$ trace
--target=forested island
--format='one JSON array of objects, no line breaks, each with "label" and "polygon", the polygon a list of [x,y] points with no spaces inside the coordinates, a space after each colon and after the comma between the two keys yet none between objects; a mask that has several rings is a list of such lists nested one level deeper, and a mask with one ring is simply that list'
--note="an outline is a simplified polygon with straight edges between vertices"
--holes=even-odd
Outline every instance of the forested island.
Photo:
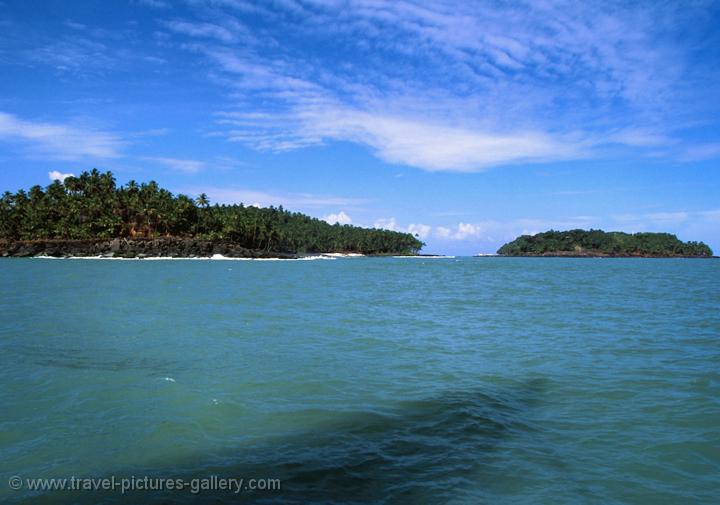
[{"label": "forested island", "polygon": [[289,258],[312,253],[356,253],[374,255],[416,255],[424,244],[411,234],[378,229],[369,229],[348,225],[330,224],[303,214],[284,210],[282,206],[262,208],[242,205],[211,205],[205,193],[194,199],[186,195],[174,195],[154,182],[138,184],[134,180],[118,187],[112,173],[94,170],[51,183],[46,188],[36,185],[27,191],[5,192],[0,199],[0,256],[84,256],[133,257],[168,256],[175,257],[224,255],[231,257],[272,257]]},{"label": "forested island", "polygon": [[585,230],[578,229],[566,231],[549,231],[532,235],[524,235],[502,246],[497,252],[503,256],[564,256],[587,257],[712,257],[713,253],[709,246],[701,242],[683,242],[674,235],[667,233],[641,233],[607,232],[600,230]]}]

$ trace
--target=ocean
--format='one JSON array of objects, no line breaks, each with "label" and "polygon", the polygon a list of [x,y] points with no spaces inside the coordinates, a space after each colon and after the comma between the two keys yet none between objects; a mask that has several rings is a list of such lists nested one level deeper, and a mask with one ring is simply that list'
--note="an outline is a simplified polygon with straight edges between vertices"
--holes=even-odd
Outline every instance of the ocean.
[{"label": "ocean", "polygon": [[643,259],[491,258],[343,258],[313,261],[160,261],[0,259],[0,503],[299,503],[638,504],[717,503],[720,486],[720,262],[715,260]]}]

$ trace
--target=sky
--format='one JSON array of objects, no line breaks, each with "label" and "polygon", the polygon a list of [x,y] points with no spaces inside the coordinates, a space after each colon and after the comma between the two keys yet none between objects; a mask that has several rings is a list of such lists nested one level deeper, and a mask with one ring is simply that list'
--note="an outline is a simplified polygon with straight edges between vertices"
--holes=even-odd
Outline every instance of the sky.
[{"label": "sky", "polygon": [[0,191],[14,191],[93,168],[113,171],[119,183],[154,180],[171,191],[196,196],[204,191],[212,202],[284,206],[328,221],[412,232],[426,242],[425,253],[463,254],[490,253],[516,236],[553,229],[594,228],[632,232],[667,230],[683,240],[702,240],[720,253],[720,19],[720,1],[645,2],[508,1],[310,0],[183,0],[71,1],[0,0]]}]

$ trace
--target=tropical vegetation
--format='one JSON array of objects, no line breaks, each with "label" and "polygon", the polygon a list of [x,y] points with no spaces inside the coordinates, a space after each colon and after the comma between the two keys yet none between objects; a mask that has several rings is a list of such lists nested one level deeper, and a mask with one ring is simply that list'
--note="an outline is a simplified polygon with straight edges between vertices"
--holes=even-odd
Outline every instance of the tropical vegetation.
[{"label": "tropical vegetation", "polygon": [[556,231],[552,230],[534,235],[524,235],[504,245],[498,250],[498,254],[509,256],[565,255],[640,256],[653,256],[670,257],[674,256],[709,257],[713,254],[709,246],[701,242],[683,242],[674,235],[667,233],[641,233],[607,232],[600,230],[586,230],[576,229],[567,231]]},{"label": "tropical vegetation", "polygon": [[5,192],[0,199],[0,239],[11,241],[49,239],[92,239],[156,237],[189,237],[233,242],[249,249],[292,253],[315,252],[353,252],[369,254],[416,254],[424,244],[411,234],[339,224],[332,225],[300,213],[286,211],[282,206],[262,208],[242,205],[210,205],[207,195],[201,194],[195,199],[182,194],[174,195],[154,182],[139,184],[133,180],[118,188],[113,173],[94,170],[51,183],[46,188],[36,185],[27,191]]}]

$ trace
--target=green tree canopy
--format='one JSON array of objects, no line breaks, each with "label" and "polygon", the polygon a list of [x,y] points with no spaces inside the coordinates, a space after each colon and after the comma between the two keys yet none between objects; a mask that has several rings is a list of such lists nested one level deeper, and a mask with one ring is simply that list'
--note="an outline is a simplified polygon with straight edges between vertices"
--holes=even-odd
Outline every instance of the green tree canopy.
[{"label": "green tree canopy", "polygon": [[498,254],[509,256],[570,255],[637,256],[669,256],[709,257],[713,254],[709,246],[701,242],[682,242],[675,235],[667,233],[640,233],[630,234],[622,232],[605,232],[601,230],[586,230],[576,229],[567,231],[556,231],[552,230],[534,235],[524,235],[504,245],[498,250]]},{"label": "green tree canopy", "polygon": [[262,208],[242,205],[210,205],[207,195],[201,194],[195,199],[185,195],[174,195],[153,181],[139,184],[133,180],[118,188],[111,172],[102,173],[94,169],[74,177],[68,177],[63,182],[55,181],[44,189],[36,185],[28,191],[5,192],[0,199],[0,238],[8,240],[61,239],[103,239],[119,237],[193,237],[205,239],[231,241],[249,249],[294,253],[311,252],[355,252],[367,254],[415,254],[424,244],[411,234],[346,225],[331,225],[321,220],[275,207]]}]

